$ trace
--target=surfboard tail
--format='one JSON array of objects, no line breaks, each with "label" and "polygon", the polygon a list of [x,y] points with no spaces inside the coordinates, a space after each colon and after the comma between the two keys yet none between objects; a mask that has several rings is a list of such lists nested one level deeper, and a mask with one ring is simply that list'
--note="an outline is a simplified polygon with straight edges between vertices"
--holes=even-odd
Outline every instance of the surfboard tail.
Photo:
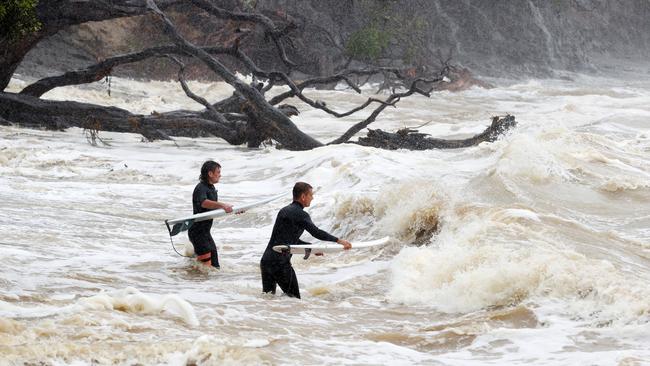
[{"label": "surfboard tail", "polygon": [[167,220],[166,219],[165,223],[168,229],[168,230],[170,237],[174,236],[180,233],[180,232],[187,231],[192,225],[194,221],[195,220],[188,220],[178,223],[177,223],[170,227],[170,226]]}]

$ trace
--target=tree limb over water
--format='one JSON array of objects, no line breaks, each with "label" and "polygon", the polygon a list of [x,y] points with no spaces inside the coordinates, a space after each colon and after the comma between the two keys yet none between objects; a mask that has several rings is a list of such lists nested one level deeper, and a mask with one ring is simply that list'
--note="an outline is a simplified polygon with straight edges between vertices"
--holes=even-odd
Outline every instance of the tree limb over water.
[{"label": "tree limb over water", "polygon": [[[293,150],[307,150],[326,145],[298,129],[290,117],[300,113],[295,106],[280,103],[290,98],[296,98],[312,108],[320,110],[337,118],[342,118],[360,112],[374,104],[374,109],[365,119],[353,125],[339,137],[327,144],[339,144],[349,142],[352,137],[375,121],[387,107],[395,107],[400,100],[416,93],[430,98],[432,92],[441,88],[456,69],[449,64],[449,59],[442,61],[440,70],[419,75],[411,68],[370,67],[366,69],[346,69],[328,76],[313,77],[296,83],[289,75],[296,65],[287,56],[286,45],[290,44],[286,37],[302,28],[286,12],[278,11],[279,22],[259,13],[226,10],[207,0],[190,0],[191,4],[212,16],[232,22],[237,26],[224,27],[220,32],[228,32],[225,43],[217,46],[198,46],[186,40],[163,10],[183,2],[156,0],[115,0],[110,3],[66,0],[41,0],[35,10],[41,24],[40,28],[13,40],[0,38],[0,46],[11,46],[4,55],[0,55],[0,74],[0,89],[4,89],[23,56],[42,38],[70,25],[93,21],[147,14],[160,24],[172,43],[111,57],[83,69],[70,71],[58,76],[44,78],[26,87],[18,94],[0,92],[0,124],[16,124],[21,126],[54,129],[77,127],[99,131],[131,132],[141,134],[149,140],[169,139],[173,136],[217,136],[234,145],[247,143],[249,147],[257,147],[265,140],[276,140],[282,147]],[[165,57],[179,66],[178,80],[187,96],[204,107],[202,111],[176,111],[146,115],[134,114],[123,109],[69,101],[51,101],[39,99],[44,93],[58,87],[91,83],[111,75],[112,70],[119,65],[142,61],[154,57]],[[322,101],[311,98],[304,93],[305,88],[344,82],[357,93],[361,93],[360,85],[352,78],[371,77],[376,75],[384,76],[384,85],[390,85],[391,93],[383,99],[370,97],[363,103],[346,111],[337,111]],[[211,102],[191,91],[184,77],[184,60],[198,59],[212,72],[235,90],[232,96],[217,102]],[[242,49],[240,45],[248,39],[251,27],[261,27],[267,42],[271,42],[285,70],[262,70]],[[379,130],[370,130],[368,137],[360,139],[359,144],[391,149],[397,147],[395,138]],[[402,137],[401,147],[418,149],[422,146],[443,147],[460,147],[453,143],[448,144],[432,143],[433,139],[419,139],[412,131],[403,136],[398,132],[397,137]],[[254,78],[250,84],[239,78],[234,70],[226,66],[224,57],[236,62]],[[274,86],[287,86],[289,90],[270,98],[265,95]]]}]

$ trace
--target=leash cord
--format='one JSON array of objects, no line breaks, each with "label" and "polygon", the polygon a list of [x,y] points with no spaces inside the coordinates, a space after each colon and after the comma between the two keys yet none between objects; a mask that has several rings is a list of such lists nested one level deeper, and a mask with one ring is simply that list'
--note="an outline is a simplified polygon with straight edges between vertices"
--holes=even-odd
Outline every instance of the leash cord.
[{"label": "leash cord", "polygon": [[172,236],[169,236],[172,247],[177,254],[182,257],[191,258],[193,257],[189,256],[184,255],[177,251],[173,242],[173,240]]}]

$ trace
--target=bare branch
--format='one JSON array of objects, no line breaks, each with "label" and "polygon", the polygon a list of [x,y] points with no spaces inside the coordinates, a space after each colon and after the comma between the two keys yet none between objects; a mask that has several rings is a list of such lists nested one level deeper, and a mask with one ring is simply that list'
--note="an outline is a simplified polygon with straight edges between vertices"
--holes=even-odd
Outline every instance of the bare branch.
[{"label": "bare branch", "polygon": [[325,103],[321,101],[315,101],[305,96],[302,92],[285,73],[280,75],[293,91],[295,96],[301,100],[314,108],[322,110],[338,118],[346,117],[352,114],[365,108],[372,103],[375,102],[382,104],[391,105],[391,102],[384,102],[378,99],[373,98],[369,98],[366,102],[359,106],[354,108],[349,111],[342,113],[337,112],[327,107]]},{"label": "bare branch", "polygon": [[192,4],[221,19],[228,19],[238,21],[251,22],[257,24],[259,24],[265,28],[265,35],[273,40],[282,61],[289,67],[296,67],[295,63],[288,59],[284,45],[280,42],[281,38],[297,27],[292,21],[282,28],[277,27],[271,19],[259,13],[246,13],[229,11],[216,6],[211,2],[207,0],[191,0]]},{"label": "bare branch", "polygon": [[224,128],[235,128],[235,126],[229,121],[220,113],[215,109],[213,105],[209,103],[206,99],[197,95],[191,91],[184,78],[184,74],[185,66],[181,61],[176,58],[172,56],[168,55],[167,57],[179,65],[178,79],[180,83],[182,88],[187,96],[206,107],[210,114],[216,121],[224,126]]},{"label": "bare branch", "polygon": [[19,93],[39,97],[53,88],[70,85],[75,85],[89,83],[101,80],[112,72],[113,67],[122,64],[140,61],[152,57],[160,56],[160,51],[165,52],[173,52],[173,50],[162,47],[156,47],[141,52],[122,55],[110,58],[81,70],[70,71],[62,75],[40,79],[25,88]]},{"label": "bare branch", "polygon": [[316,24],[308,23],[307,22],[306,28],[310,29],[315,33],[319,33],[323,34],[325,39],[329,42],[331,46],[337,49],[342,53],[346,52],[345,51],[345,48],[339,45],[335,38],[329,31],[322,27]]},{"label": "bare branch", "polygon": [[[401,70],[394,68],[374,68],[376,69],[360,70],[346,70],[334,75],[323,77],[319,77],[306,80],[296,85],[296,87],[300,92],[305,88],[317,85],[329,84],[343,80],[350,85],[351,83],[347,78],[351,76],[371,76],[386,71],[394,74],[399,78],[401,78]],[[290,90],[280,94],[272,98],[269,102],[270,104],[275,105],[288,98],[296,96],[296,92],[293,88]],[[353,89],[359,93],[361,92],[357,85],[357,87]]]},{"label": "bare branch", "polygon": [[430,84],[442,81],[442,77],[438,77],[430,80],[424,79],[417,79],[413,81],[410,88],[406,92],[400,93],[394,93],[387,98],[385,103],[377,107],[365,120],[358,123],[349,128],[343,135],[327,144],[327,145],[338,144],[346,142],[356,134],[371,123],[374,122],[381,112],[388,106],[394,106],[401,98],[409,96],[416,93],[429,97],[433,88],[427,91],[421,89],[416,85],[420,82]]},{"label": "bare branch", "polygon": [[[136,52],[112,57],[95,64],[79,70],[70,71],[65,74],[41,79],[24,88],[20,93],[38,97],[51,90],[58,87],[83,84],[98,81],[111,74],[113,68],[120,65],[142,61],[149,58],[163,56],[167,54],[188,55],[175,45],[165,45],[151,48]],[[235,47],[205,47],[205,51],[215,54],[230,53],[234,52]]]}]

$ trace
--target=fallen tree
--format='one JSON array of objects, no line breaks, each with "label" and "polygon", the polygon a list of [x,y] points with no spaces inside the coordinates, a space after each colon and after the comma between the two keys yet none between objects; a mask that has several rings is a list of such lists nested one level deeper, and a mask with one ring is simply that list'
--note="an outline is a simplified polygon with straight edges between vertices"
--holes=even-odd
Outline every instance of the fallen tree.
[{"label": "fallen tree", "polygon": [[226,125],[202,117],[200,113],[185,111],[177,111],[161,114],[157,113],[150,115],[138,115],[117,107],[108,107],[72,101],[50,101],[28,96],[10,93],[0,93],[0,114],[8,121],[20,121],[19,126],[57,130],[63,130],[70,127],[76,127],[101,131],[124,132],[139,133],[149,140],[164,139],[170,139],[169,134],[172,133],[177,136],[199,137],[208,134],[220,137],[232,144],[242,144],[245,140],[245,124],[237,121],[230,122]]},{"label": "fallen tree", "polygon": [[[429,97],[438,84],[447,79],[453,69],[446,59],[437,72],[415,78],[399,69],[374,67],[365,69],[344,70],[328,76],[310,78],[297,83],[288,75],[295,65],[286,54],[287,36],[301,27],[283,11],[276,21],[262,14],[227,10],[208,0],[190,0],[191,5],[215,17],[242,25],[237,27],[225,27],[229,44],[201,47],[188,41],[176,28],[163,9],[171,8],[180,2],[175,1],[131,0],[116,0],[109,4],[83,1],[79,8],[73,7],[79,1],[67,0],[41,0],[36,11],[43,27],[12,42],[23,46],[18,50],[12,50],[0,60],[0,64],[21,58],[39,39],[66,26],[88,21],[147,14],[160,25],[172,43],[108,58],[86,68],[39,80],[23,89],[19,94],[0,92],[0,122],[17,124],[22,126],[61,129],[76,127],[95,130],[140,133],[149,140],[169,139],[173,136],[199,136],[210,135],[222,138],[232,145],[247,143],[249,147],[257,147],[268,138],[277,141],[282,147],[293,150],[306,150],[330,144],[346,143],[356,134],[375,121],[385,108],[394,107],[403,98],[416,94]],[[206,108],[200,112],[182,110],[146,115],[134,114],[123,109],[68,101],[51,101],[39,99],[43,94],[57,87],[95,82],[110,75],[114,67],[140,61],[153,57],[164,57],[179,66],[178,80],[187,96]],[[315,100],[304,94],[305,88],[342,82],[360,94],[359,85],[351,79],[379,75],[397,80],[404,86],[399,92],[393,89],[385,99],[369,98],[362,104],[347,111],[337,111],[319,100]],[[298,109],[291,105],[281,103],[291,98],[296,98],[313,108],[338,118],[346,117],[375,105],[373,110],[365,119],[353,125],[339,137],[328,143],[323,143],[306,134],[295,125],[290,117],[299,114]],[[185,59],[198,59],[222,80],[234,89],[233,96],[220,101],[211,102],[191,91],[184,77]],[[285,70],[262,70],[241,50],[251,31],[251,27],[259,27],[274,46]],[[245,82],[222,62],[224,56],[233,59],[254,78],[252,83]],[[393,140],[373,138],[366,143],[383,148],[393,148]],[[5,88],[16,64],[11,64],[9,69],[0,72],[0,87]],[[265,92],[278,85],[286,86],[290,90],[268,99]],[[46,11],[54,11],[54,3],[58,4],[56,17]]]},{"label": "fallen tree", "polygon": [[516,126],[515,116],[507,115],[502,117],[497,116],[493,117],[491,125],[481,133],[466,139],[449,140],[433,138],[426,134],[418,132],[418,130],[407,128],[401,129],[394,133],[385,132],[379,129],[369,130],[367,136],[359,138],[358,145],[378,147],[392,150],[397,149],[422,150],[435,149],[446,149],[467,147],[477,145],[483,142],[493,142],[501,135],[508,130]]}]

